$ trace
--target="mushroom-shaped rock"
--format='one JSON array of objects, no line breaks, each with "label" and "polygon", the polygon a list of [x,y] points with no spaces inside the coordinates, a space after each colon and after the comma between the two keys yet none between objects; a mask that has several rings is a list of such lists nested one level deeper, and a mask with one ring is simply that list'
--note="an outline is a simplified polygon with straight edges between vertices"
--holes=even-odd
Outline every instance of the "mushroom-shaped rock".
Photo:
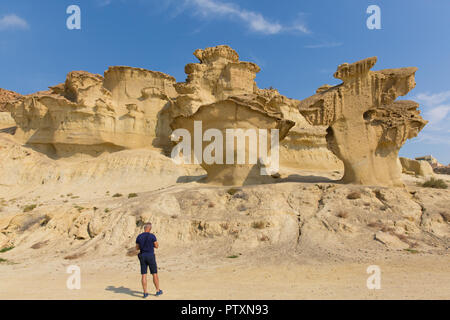
[{"label": "mushroom-shaped rock", "polygon": [[299,111],[311,124],[328,126],[327,142],[330,149],[344,164],[344,171],[343,182],[360,184],[394,186],[403,186],[401,179],[401,168],[398,158],[398,151],[406,140],[416,136],[427,122],[419,115],[418,104],[412,101],[395,101],[396,97],[406,95],[415,85],[414,75],[417,69],[413,67],[375,71],[370,70],[376,62],[376,56],[351,64],[341,64],[333,76],[344,81],[335,87],[323,86],[318,89],[316,94],[304,100],[299,103]]},{"label": "mushroom-shaped rock", "polygon": [[342,163],[326,148],[326,127],[312,127],[298,111],[298,100],[288,98],[282,95],[275,89],[259,89],[254,80],[260,69],[255,63],[240,61],[238,53],[227,45],[221,45],[214,47],[195,50],[194,55],[199,59],[199,63],[191,63],[186,65],[185,70],[187,77],[186,82],[176,83],[175,88],[179,95],[171,106],[171,117],[183,116],[187,117],[195,113],[200,106],[209,104],[223,100],[233,96],[252,95],[257,97],[268,110],[279,112],[281,117],[296,122],[295,127],[290,130],[288,136],[280,144],[280,163],[285,167],[318,170],[342,170]]},{"label": "mushroom-shaped rock", "polygon": [[268,111],[266,106],[254,96],[230,97],[224,100],[201,106],[192,116],[180,116],[174,119],[171,126],[174,131],[174,135],[178,136],[179,129],[183,129],[190,134],[183,137],[183,141],[190,150],[182,150],[184,158],[188,153],[187,162],[198,162],[207,172],[206,182],[222,185],[238,185],[253,184],[272,181],[270,174],[274,173],[267,168],[271,166],[277,167],[277,148],[273,145],[284,138],[295,123],[289,120],[282,119],[278,113]]}]

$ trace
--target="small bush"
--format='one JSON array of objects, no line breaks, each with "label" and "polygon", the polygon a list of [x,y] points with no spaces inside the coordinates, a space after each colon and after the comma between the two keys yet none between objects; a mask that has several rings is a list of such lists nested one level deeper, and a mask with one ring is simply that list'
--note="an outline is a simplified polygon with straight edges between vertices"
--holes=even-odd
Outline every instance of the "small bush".
[{"label": "small bush", "polygon": [[371,222],[366,225],[369,227],[379,229],[381,230],[382,229],[387,227],[382,223],[380,222]]},{"label": "small bush", "polygon": [[448,187],[448,186],[444,180],[440,179],[436,179],[433,177],[423,183],[422,186],[423,187],[434,188],[443,189],[447,189]]},{"label": "small bush", "polygon": [[246,211],[247,209],[247,207],[245,205],[241,204],[236,208],[240,211]]},{"label": "small bush", "polygon": [[440,214],[445,222],[450,222],[450,213],[446,212],[441,212]]},{"label": "small bush", "polygon": [[85,208],[77,205],[75,205],[74,208],[76,209],[81,213],[84,209]]},{"label": "small bush", "polygon": [[265,223],[262,221],[257,221],[259,222],[254,222],[252,223],[252,227],[256,229],[261,229],[265,228]]},{"label": "small bush", "polygon": [[45,215],[44,218],[40,224],[41,228],[42,227],[46,226],[51,219],[52,218],[48,215]]},{"label": "small bush", "polygon": [[234,194],[242,190],[238,188],[231,188],[227,190],[227,193],[233,196]]},{"label": "small bush", "polygon": [[94,206],[93,209],[94,213],[97,209],[98,211],[98,208]]},{"label": "small bush", "polygon": [[104,211],[106,213],[110,212],[110,209],[109,208],[105,208]]},{"label": "small bush", "polygon": [[133,198],[139,196],[135,193],[129,193],[128,196],[128,198]]},{"label": "small bush", "polygon": [[86,253],[82,252],[81,253],[77,253],[64,257],[64,259],[69,260],[73,260],[77,259],[81,257]]},{"label": "small bush", "polygon": [[226,258],[228,258],[235,259],[233,258],[237,258],[240,256],[236,255],[231,255]]},{"label": "small bush", "polygon": [[9,261],[6,259],[0,258],[0,263],[5,263]]},{"label": "small bush", "polygon": [[340,218],[343,218],[344,219],[348,217],[348,212],[344,211],[339,211],[341,212],[338,212],[336,216]]},{"label": "small bush", "polygon": [[247,200],[249,199],[248,194],[247,194],[243,192],[238,192],[234,194],[233,197],[234,199],[238,199]]},{"label": "small bush", "polygon": [[43,241],[39,242],[36,243],[31,246],[32,249],[39,249],[45,246],[49,243],[48,239],[47,241]]},{"label": "small bush", "polygon": [[213,208],[215,206],[214,203],[210,202],[208,205],[209,208]]},{"label": "small bush", "polygon": [[361,198],[361,196],[360,192],[352,192],[347,195],[347,199],[351,199],[352,200]]},{"label": "small bush", "polygon": [[23,212],[29,212],[35,209],[38,206],[35,204],[30,204],[32,205],[28,205],[23,208]]},{"label": "small bush", "polygon": [[377,199],[383,202],[384,201],[386,201],[386,199],[384,195],[382,194],[380,190],[375,190],[374,192]]},{"label": "small bush", "polygon": [[122,197],[122,194],[118,193],[116,193],[111,197]]},{"label": "small bush", "polygon": [[404,249],[404,250],[413,254],[415,254],[419,253],[419,251],[414,249],[408,248],[406,249]]},{"label": "small bush", "polygon": [[3,253],[11,250],[15,247],[13,246],[9,246],[11,247],[6,247],[0,250],[0,253]]}]

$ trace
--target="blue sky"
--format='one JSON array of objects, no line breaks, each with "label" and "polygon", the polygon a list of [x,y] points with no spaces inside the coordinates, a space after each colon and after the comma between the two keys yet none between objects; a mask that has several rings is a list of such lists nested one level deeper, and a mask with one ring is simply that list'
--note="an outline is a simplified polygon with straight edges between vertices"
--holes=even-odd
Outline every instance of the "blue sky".
[{"label": "blue sky", "polygon": [[[423,117],[431,121],[417,138],[408,141],[399,153],[404,156],[413,157],[431,154],[446,164],[450,162],[450,7],[450,0],[371,0],[312,1],[302,0],[121,0],[41,0],[1,0],[0,8],[0,87],[26,94],[63,82],[68,71],[81,70],[102,74],[111,65],[127,65],[165,72],[173,76],[179,81],[185,81],[184,65],[197,60],[192,54],[195,49],[224,44],[229,45],[239,53],[241,60],[256,62],[262,69],[255,80],[261,88],[272,86],[288,97],[303,99],[313,94],[320,85],[340,83],[332,75],[338,64],[352,62],[371,56],[379,56],[375,69],[417,66],[416,87],[406,98],[419,101]],[[370,30],[366,27],[367,7],[374,4],[381,8],[381,30]],[[68,30],[66,8],[73,4],[81,7],[81,30]]]}]

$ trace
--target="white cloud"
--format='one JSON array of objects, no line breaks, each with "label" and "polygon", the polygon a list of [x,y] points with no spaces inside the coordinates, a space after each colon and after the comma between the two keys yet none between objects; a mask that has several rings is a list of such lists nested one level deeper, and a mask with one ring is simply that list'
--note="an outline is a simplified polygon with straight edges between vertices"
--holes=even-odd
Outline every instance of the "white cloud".
[{"label": "white cloud", "polygon": [[435,94],[423,93],[418,94],[416,97],[417,100],[422,101],[425,105],[430,106],[434,106],[441,103],[445,102],[446,100],[450,100],[450,90],[446,91]]},{"label": "white cloud", "polygon": [[437,123],[445,119],[447,119],[446,118],[450,111],[450,105],[440,105],[436,107],[435,107],[430,110],[426,112],[427,118],[430,122],[431,123]]},{"label": "white cloud", "polygon": [[5,15],[0,18],[0,32],[1,30],[14,29],[28,29],[29,27],[28,23],[22,18],[14,14],[7,14],[9,15]]},{"label": "white cloud", "polygon": [[429,125],[436,125],[440,123],[444,120],[449,120],[450,110],[450,90],[437,93],[433,94],[427,93],[421,93],[416,95],[415,99],[424,106],[424,118],[430,121]]},{"label": "white cloud", "polygon": [[291,26],[286,26],[274,21],[270,21],[261,14],[261,13],[240,8],[238,5],[231,3],[221,2],[217,0],[185,0],[187,4],[195,8],[198,14],[206,18],[214,16],[218,16],[240,20],[246,24],[251,31],[271,35],[289,31],[295,31],[307,34],[310,32],[305,23],[301,21],[297,21]]},{"label": "white cloud", "polygon": [[[244,9],[233,3],[229,2],[223,2],[219,0],[141,0],[141,2],[157,5],[159,9],[171,7],[171,12],[176,15],[188,8],[193,9],[197,15],[207,19],[211,19],[217,17],[239,20],[245,24],[251,31],[263,34],[272,35],[287,32],[293,32],[305,34],[310,34],[311,32],[308,28],[303,18],[301,12],[297,19],[290,25],[284,25],[276,21],[271,21],[258,12]],[[107,6],[111,4],[113,0],[96,0],[100,6]]]},{"label": "white cloud", "polygon": [[422,112],[422,117],[429,122],[412,143],[421,143],[420,148],[427,148],[427,145],[437,145],[442,146],[441,151],[441,157],[443,157],[442,161],[447,161],[450,159],[450,155],[448,147],[450,144],[450,132],[448,124],[450,121],[450,90],[432,94],[428,93],[420,93],[413,97],[413,100],[419,101]]}]

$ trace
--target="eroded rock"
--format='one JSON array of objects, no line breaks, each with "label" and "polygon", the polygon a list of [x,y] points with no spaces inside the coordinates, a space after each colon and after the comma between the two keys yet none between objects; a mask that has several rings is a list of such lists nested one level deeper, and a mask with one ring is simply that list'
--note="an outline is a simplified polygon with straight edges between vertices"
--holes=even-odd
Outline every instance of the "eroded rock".
[{"label": "eroded rock", "polygon": [[[237,185],[257,183],[271,178],[261,174],[261,163],[258,161],[261,147],[259,135],[259,129],[265,129],[267,134],[266,148],[270,153],[271,141],[271,129],[279,129],[279,140],[283,139],[295,122],[280,118],[281,114],[269,110],[269,106],[255,95],[247,95],[245,96],[233,97],[207,105],[203,105],[192,115],[188,117],[181,116],[174,119],[171,125],[172,129],[185,129],[190,133],[192,154],[195,158],[195,135],[200,133],[202,138],[201,157],[207,148],[212,156],[213,162],[203,159],[196,158],[199,163],[208,173],[207,181],[223,185]],[[243,137],[244,145],[237,144],[234,148],[233,164],[228,164],[227,153],[230,147],[226,142],[230,139],[227,134],[228,129],[247,131],[253,133],[253,140],[248,137],[248,143]],[[217,143],[215,149],[209,149],[212,142],[203,139],[204,133],[208,130],[218,130],[221,136],[214,136],[213,143]],[[202,127],[200,132],[195,131],[195,121],[201,122]],[[243,161],[239,162],[239,154],[243,154]],[[257,161],[251,161],[252,156]],[[218,153],[220,148],[223,154]],[[234,143],[232,137],[231,143]]]},{"label": "eroded rock", "polygon": [[169,146],[168,115],[163,115],[175,94],[173,86],[175,79],[162,73],[132,67],[110,67],[105,73],[105,77],[82,71],[73,71],[68,74],[65,83],[52,87],[47,91],[29,95],[6,105],[19,127],[15,136],[20,142],[32,146],[45,153],[59,157],[71,156],[76,153],[85,153],[96,156],[106,151],[110,152],[126,149],[132,149],[152,146],[162,148]]},{"label": "eroded rock", "polygon": [[329,148],[344,164],[345,171],[342,182],[372,185],[403,186],[401,179],[401,168],[398,159],[398,151],[406,140],[416,136],[427,122],[421,118],[417,109],[418,104],[412,101],[393,101],[399,96],[405,95],[415,86],[414,75],[418,68],[411,68],[389,69],[377,71],[370,71],[376,62],[376,56],[350,64],[344,64],[339,66],[334,76],[344,82],[334,87],[323,86],[317,90],[316,94],[300,102],[299,110],[312,125],[328,125],[327,143]]}]

